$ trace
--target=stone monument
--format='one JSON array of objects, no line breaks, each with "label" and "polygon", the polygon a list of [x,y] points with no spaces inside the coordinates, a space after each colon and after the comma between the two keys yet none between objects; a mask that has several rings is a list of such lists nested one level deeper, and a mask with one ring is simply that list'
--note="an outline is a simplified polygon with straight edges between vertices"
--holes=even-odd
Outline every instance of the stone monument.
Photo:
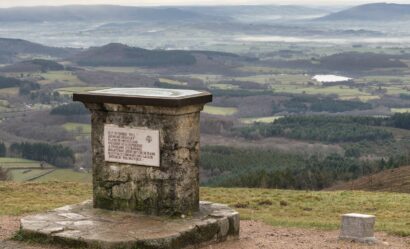
[{"label": "stone monument", "polygon": [[147,88],[112,88],[73,95],[73,100],[82,102],[91,111],[93,167],[93,201],[60,208],[46,214],[33,215],[22,219],[22,234],[43,236],[54,241],[62,241],[99,248],[179,248],[224,240],[237,237],[239,233],[239,214],[225,205],[199,201],[199,165],[200,131],[199,124],[200,112],[205,104],[212,101],[212,95],[204,91]]}]

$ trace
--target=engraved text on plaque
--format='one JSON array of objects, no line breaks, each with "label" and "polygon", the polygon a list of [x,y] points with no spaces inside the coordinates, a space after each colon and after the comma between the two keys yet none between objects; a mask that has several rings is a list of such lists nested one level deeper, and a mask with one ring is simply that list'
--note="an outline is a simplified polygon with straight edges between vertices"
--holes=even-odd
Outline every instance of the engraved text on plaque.
[{"label": "engraved text on plaque", "polygon": [[140,165],[160,167],[159,131],[141,128],[123,128],[116,125],[106,124],[104,127],[104,131],[105,161]]}]

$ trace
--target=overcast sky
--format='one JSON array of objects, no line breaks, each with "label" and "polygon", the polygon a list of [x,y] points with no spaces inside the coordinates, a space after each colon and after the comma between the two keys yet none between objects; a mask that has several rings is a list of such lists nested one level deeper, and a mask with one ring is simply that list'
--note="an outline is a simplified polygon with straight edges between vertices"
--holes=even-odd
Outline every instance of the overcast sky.
[{"label": "overcast sky", "polygon": [[[0,0],[0,7],[26,6],[47,5],[57,5],[80,4],[105,4],[128,5],[199,5],[197,4],[206,5],[217,5],[222,4],[226,5],[231,4],[291,4],[314,5],[355,5],[372,2],[382,2],[382,0],[333,0],[222,0],[181,0]],[[410,3],[410,0],[395,0],[386,2],[403,3]]]}]

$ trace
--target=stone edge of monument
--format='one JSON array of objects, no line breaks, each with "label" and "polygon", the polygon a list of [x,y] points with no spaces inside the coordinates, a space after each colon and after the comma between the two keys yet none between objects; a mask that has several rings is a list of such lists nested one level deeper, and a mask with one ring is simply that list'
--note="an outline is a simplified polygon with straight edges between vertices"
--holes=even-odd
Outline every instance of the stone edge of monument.
[{"label": "stone edge of monument", "polygon": [[[348,213],[341,215],[341,217],[342,221],[341,222],[341,228],[339,238],[339,240],[351,241],[356,242],[368,244],[374,244],[378,243],[377,239],[374,237],[373,232],[373,228],[376,217],[373,215],[364,214],[356,213]],[[358,236],[353,236],[355,235],[345,233],[344,229],[346,229],[344,226],[346,225],[345,222],[350,219],[351,220],[356,220],[354,219],[360,220],[363,222],[367,220],[371,220],[373,224],[371,228],[372,234],[373,236],[362,237]]]},{"label": "stone edge of monument", "polygon": [[376,238],[374,237],[359,238],[355,237],[343,236],[339,236],[339,240],[350,241],[366,244],[371,244],[369,245],[377,244],[378,242]]},{"label": "stone edge of monument", "polygon": [[192,95],[176,97],[166,97],[135,95],[121,95],[117,94],[97,93],[88,92],[84,93],[73,93],[73,101],[77,101],[85,103],[95,103],[100,104],[105,103],[125,105],[142,105],[164,107],[181,107],[190,105],[205,104],[212,101],[212,94],[208,92],[204,91],[197,91],[200,93]]},{"label": "stone edge of monument", "polygon": [[[173,218],[150,216],[142,214],[132,214],[124,212],[111,211],[92,208],[91,200],[78,204],[65,206],[45,213],[23,217],[19,233],[23,240],[41,241],[45,243],[53,243],[73,247],[83,247],[97,249],[135,249],[172,249],[189,248],[193,246],[201,246],[238,238],[240,227],[239,213],[226,205],[208,202],[200,202],[201,211],[189,218]],[[119,226],[124,229],[123,234],[119,230]],[[140,227],[139,231],[132,226]],[[147,226],[142,223],[145,219]]]}]

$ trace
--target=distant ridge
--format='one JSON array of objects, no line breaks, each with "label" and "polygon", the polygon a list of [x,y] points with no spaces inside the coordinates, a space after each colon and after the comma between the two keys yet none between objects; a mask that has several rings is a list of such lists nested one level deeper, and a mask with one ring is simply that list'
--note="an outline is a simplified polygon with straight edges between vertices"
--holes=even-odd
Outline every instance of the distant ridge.
[{"label": "distant ridge", "polygon": [[344,10],[339,12],[333,13],[323,17],[315,19],[321,21],[383,21],[399,21],[410,20],[410,4],[401,4],[379,3],[369,4],[361,5]]},{"label": "distant ridge", "polygon": [[143,21],[193,21],[221,19],[223,17],[216,17],[177,8],[169,7],[140,7],[126,6],[104,5],[89,5],[85,6],[77,5],[68,5],[66,6],[50,6],[28,7],[17,7],[0,9],[0,22],[36,22],[59,21]]},{"label": "distant ridge", "polygon": [[151,67],[174,66],[191,66],[197,63],[197,56],[204,56],[211,60],[218,57],[231,58],[239,58],[239,56],[235,54],[222,52],[210,51],[188,50],[151,50],[135,47],[128,46],[120,43],[111,43],[100,47],[92,47],[71,57],[70,60],[84,66],[140,66]]},{"label": "distant ridge", "polygon": [[196,63],[195,56],[191,55],[191,53],[186,51],[166,50],[149,50],[135,47],[131,47],[120,43],[111,43],[101,47],[92,47],[74,56],[71,60],[83,66],[145,66],[149,67],[170,66],[192,65]]},{"label": "distant ridge", "polygon": [[410,166],[405,166],[393,169],[387,169],[373,175],[367,176],[362,177],[355,180],[337,184],[325,190],[355,190],[372,191],[376,191],[397,192],[410,193]]},{"label": "distant ridge", "polygon": [[24,40],[20,39],[0,38],[0,63],[11,63],[15,62],[16,55],[21,54],[25,54],[46,55],[61,58],[70,56],[77,52],[77,49],[68,48],[64,48],[50,47]]}]

